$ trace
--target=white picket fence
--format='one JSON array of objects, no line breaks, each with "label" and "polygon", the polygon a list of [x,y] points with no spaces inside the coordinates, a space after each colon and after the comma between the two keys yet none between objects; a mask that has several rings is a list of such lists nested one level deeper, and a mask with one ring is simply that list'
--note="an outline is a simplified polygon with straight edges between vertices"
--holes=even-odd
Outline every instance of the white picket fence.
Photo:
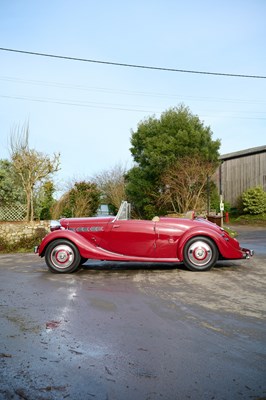
[{"label": "white picket fence", "polygon": [[21,221],[25,220],[26,214],[26,206],[22,204],[18,203],[15,204],[11,206],[1,206],[0,209],[0,221]]}]

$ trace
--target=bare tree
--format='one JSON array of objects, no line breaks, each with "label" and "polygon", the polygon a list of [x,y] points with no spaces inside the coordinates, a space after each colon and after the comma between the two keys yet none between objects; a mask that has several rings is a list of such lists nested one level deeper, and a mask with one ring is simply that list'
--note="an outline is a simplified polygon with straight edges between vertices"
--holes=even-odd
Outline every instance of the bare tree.
[{"label": "bare tree", "polygon": [[33,200],[34,194],[34,189],[35,185],[54,173],[59,170],[59,164],[60,154],[55,154],[50,158],[49,156],[35,150],[29,148],[29,123],[25,123],[22,127],[17,126],[11,131],[10,142],[11,161],[14,169],[20,178],[22,183],[23,189],[26,195],[27,211],[26,217],[27,221],[32,221],[34,217],[34,204]]},{"label": "bare tree", "polygon": [[184,157],[179,159],[169,168],[165,172],[162,177],[163,186],[163,190],[157,197],[159,203],[167,206],[171,211],[183,213],[189,210],[196,210],[201,208],[205,201],[206,197],[206,187],[208,176],[212,176],[217,166],[216,163],[205,161],[197,157]]},{"label": "bare tree", "polygon": [[94,216],[99,208],[100,202],[100,197],[101,193],[96,184],[94,183],[83,181],[75,182],[72,188],[62,196],[54,206],[52,214],[53,218],[70,217],[86,217]]},{"label": "bare tree", "polygon": [[121,201],[126,199],[125,186],[125,180],[126,168],[120,164],[116,164],[112,169],[105,170],[94,176],[93,180],[97,185],[100,189],[107,203],[113,205],[117,210],[122,202]]}]

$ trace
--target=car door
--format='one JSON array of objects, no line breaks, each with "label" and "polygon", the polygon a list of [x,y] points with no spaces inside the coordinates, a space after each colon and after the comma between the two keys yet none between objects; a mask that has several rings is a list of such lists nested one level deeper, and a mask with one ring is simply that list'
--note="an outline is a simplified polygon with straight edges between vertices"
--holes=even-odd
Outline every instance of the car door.
[{"label": "car door", "polygon": [[131,220],[115,220],[109,224],[109,232],[105,236],[101,244],[101,246],[114,253],[140,257],[154,257],[155,253],[155,224],[153,221]]}]

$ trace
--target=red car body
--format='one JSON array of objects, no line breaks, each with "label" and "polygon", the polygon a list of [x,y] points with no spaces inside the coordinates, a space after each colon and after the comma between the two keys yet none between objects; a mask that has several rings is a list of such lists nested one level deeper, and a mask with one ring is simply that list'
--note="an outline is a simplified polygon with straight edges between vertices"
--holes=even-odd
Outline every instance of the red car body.
[{"label": "red car body", "polygon": [[42,257],[44,256],[49,269],[55,272],[73,272],[88,259],[118,261],[183,263],[192,271],[202,271],[210,269],[218,259],[241,259],[254,255],[252,250],[241,248],[237,240],[229,236],[227,232],[215,224],[203,219],[194,219],[157,217],[152,220],[138,220],[128,219],[129,206],[128,202],[123,202],[116,217],[74,218],[62,218],[58,224],[52,223],[52,230],[42,241],[35,251]]}]

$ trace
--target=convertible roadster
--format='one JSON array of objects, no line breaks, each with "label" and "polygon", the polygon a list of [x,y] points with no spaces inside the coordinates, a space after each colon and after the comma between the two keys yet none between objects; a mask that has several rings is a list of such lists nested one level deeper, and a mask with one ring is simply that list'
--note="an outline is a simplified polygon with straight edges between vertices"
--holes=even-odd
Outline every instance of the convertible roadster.
[{"label": "convertible roadster", "polygon": [[51,232],[45,236],[40,245],[35,247],[35,252],[45,259],[47,266],[52,272],[63,273],[71,273],[78,270],[88,259],[116,261],[173,263],[184,263],[187,268],[192,271],[204,271],[209,270],[214,266],[218,259],[246,259],[253,255],[253,251],[245,248],[241,248],[237,240],[230,237],[228,233],[217,225],[202,218],[195,218],[191,219],[181,218],[156,217],[152,220],[138,220],[130,219],[130,203],[123,201],[116,217],[109,216],[105,217],[81,218],[64,218],[59,221],[51,221],[50,228]]}]

